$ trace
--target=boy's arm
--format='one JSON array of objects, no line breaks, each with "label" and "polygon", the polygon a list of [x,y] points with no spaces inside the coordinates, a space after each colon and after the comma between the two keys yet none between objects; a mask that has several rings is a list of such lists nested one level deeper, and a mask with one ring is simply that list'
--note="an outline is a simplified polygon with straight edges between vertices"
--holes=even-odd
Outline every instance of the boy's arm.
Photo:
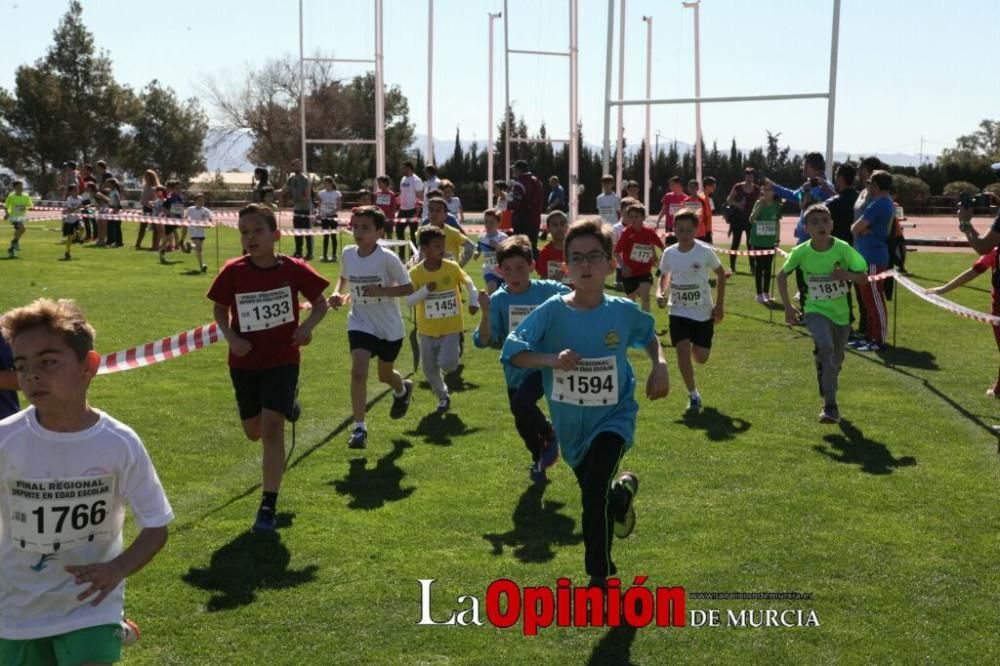
[{"label": "boy's arm", "polygon": [[479,324],[473,338],[475,346],[480,347],[487,347],[492,341],[491,318],[491,303],[490,296],[484,290],[478,293],[478,300],[481,313]]},{"label": "boy's arm", "polygon": [[528,351],[519,352],[510,358],[510,363],[516,367],[525,368],[549,368],[567,370],[572,370],[582,358],[578,353],[567,349],[556,354]]},{"label": "boy's arm", "polygon": [[303,346],[311,343],[312,332],[326,314],[329,308],[326,297],[321,293],[311,304],[312,306],[310,314],[306,321],[300,324],[293,334],[292,345]]},{"label": "boy's arm", "polygon": [[350,294],[344,294],[342,291],[346,283],[345,277],[341,276],[338,280],[333,293],[327,301],[328,306],[336,309],[347,303],[351,300]]},{"label": "boy's arm", "polygon": [[713,308],[712,316],[715,324],[719,324],[722,320],[724,315],[724,303],[726,284],[725,269],[720,265],[714,269],[717,284],[716,291],[716,302]]},{"label": "boy's arm", "polygon": [[773,182],[774,181],[769,181],[773,188],[776,196],[776,198],[798,201],[801,189],[793,190],[790,189]]},{"label": "boy's arm", "polygon": [[229,345],[230,350],[235,355],[239,357],[245,356],[250,351],[252,344],[247,340],[241,337],[235,332],[231,326],[228,306],[216,302],[213,309],[214,319],[220,331]]},{"label": "boy's arm", "polygon": [[651,400],[659,399],[667,396],[669,392],[669,376],[667,363],[663,355],[662,347],[657,336],[653,334],[645,349],[653,364],[647,381],[646,392],[647,398]]},{"label": "boy's arm", "polygon": [[801,313],[794,307],[789,298],[787,282],[787,272],[782,270],[778,272],[777,281],[780,296],[784,305],[784,309],[786,324],[793,325],[797,323]]},{"label": "boy's arm", "polygon": [[97,593],[97,598],[90,602],[92,606],[97,606],[126,578],[142,569],[165,545],[168,535],[167,526],[143,528],[129,546],[120,554],[108,562],[79,565],[68,565],[64,567],[67,572],[73,574],[77,585],[90,584],[88,588],[78,595],[77,599],[82,602]]},{"label": "boy's arm", "polygon": [[979,276],[982,273],[972,268],[970,268],[957,276],[947,283],[938,287],[926,289],[927,293],[940,295],[948,292],[956,288],[965,284]]},{"label": "boy's arm", "polygon": [[468,237],[463,235],[464,239],[462,253],[459,263],[461,267],[465,266],[471,258],[476,249],[476,244],[471,241]]}]

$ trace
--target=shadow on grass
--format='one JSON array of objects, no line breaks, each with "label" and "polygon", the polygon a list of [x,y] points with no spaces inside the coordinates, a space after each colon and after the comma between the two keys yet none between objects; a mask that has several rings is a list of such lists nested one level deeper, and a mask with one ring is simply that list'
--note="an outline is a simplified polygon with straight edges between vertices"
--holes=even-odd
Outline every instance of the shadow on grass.
[{"label": "shadow on grass", "polygon": [[823,437],[828,446],[816,445],[815,450],[836,462],[858,465],[864,473],[879,475],[892,474],[897,468],[917,466],[917,461],[913,456],[894,457],[885,444],[870,439],[864,436],[863,432],[852,424],[849,420],[843,419],[839,425],[842,434],[830,434]]},{"label": "shadow on grass", "polygon": [[450,412],[442,414],[435,411],[426,415],[420,420],[415,429],[405,432],[405,434],[420,437],[428,443],[440,446],[452,446],[454,437],[470,435],[480,430],[480,428],[468,428],[457,414]]},{"label": "shadow on grass", "polygon": [[492,554],[498,556],[503,553],[504,545],[512,549],[515,557],[522,562],[531,563],[548,562],[554,558],[553,546],[570,546],[582,543],[582,535],[574,533],[575,522],[573,518],[559,513],[564,506],[561,502],[543,501],[543,495],[548,481],[541,483],[533,483],[522,494],[512,514],[514,528],[504,534],[484,533],[483,538],[492,544]]},{"label": "shadow on grass", "polygon": [[751,423],[743,419],[730,416],[713,407],[704,407],[700,412],[696,413],[685,412],[682,417],[675,422],[681,424],[693,430],[704,430],[707,437],[712,441],[723,441],[734,439],[736,435],[747,432],[751,427]]},{"label": "shadow on grass", "polygon": [[478,384],[467,382],[463,379],[464,364],[460,364],[454,371],[444,376],[445,383],[450,392],[462,392],[479,388]]},{"label": "shadow on grass", "polygon": [[[314,581],[317,568],[314,564],[297,571],[289,570],[290,554],[287,548],[281,541],[280,535],[277,531],[268,533],[244,533],[215,551],[207,568],[191,568],[181,579],[192,586],[214,593],[205,606],[209,612],[230,610],[253,603],[259,590],[286,589]],[[289,527],[294,514],[278,513],[278,527]]]},{"label": "shadow on grass", "polygon": [[392,450],[377,461],[373,469],[367,469],[367,458],[350,459],[348,475],[344,478],[330,482],[338,494],[352,497],[347,508],[370,510],[380,508],[389,502],[400,501],[410,496],[414,492],[415,487],[402,488],[401,481],[406,474],[396,463],[402,456],[404,451],[412,446],[408,440],[394,440]]},{"label": "shadow on grass", "polygon": [[901,366],[923,370],[936,371],[940,370],[934,354],[928,351],[916,350],[899,346],[888,346],[876,352],[877,356],[889,366]]},{"label": "shadow on grass", "polygon": [[594,648],[586,666],[636,666],[631,657],[631,648],[635,638],[637,629],[633,626],[626,624],[609,629]]}]

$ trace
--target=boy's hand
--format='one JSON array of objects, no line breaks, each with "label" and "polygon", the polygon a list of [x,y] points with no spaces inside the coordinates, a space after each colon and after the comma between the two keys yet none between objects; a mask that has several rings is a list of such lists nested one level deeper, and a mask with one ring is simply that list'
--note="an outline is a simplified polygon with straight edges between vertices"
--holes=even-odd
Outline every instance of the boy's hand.
[{"label": "boy's hand", "polygon": [[784,309],[785,315],[785,320],[787,325],[797,325],[801,317],[801,313],[798,309],[791,305],[786,304]]},{"label": "boy's hand", "polygon": [[667,303],[667,298],[662,292],[658,292],[656,296],[656,300],[657,304],[661,309],[666,307]]},{"label": "boy's hand", "polygon": [[379,286],[375,285],[367,285],[362,288],[362,295],[366,297],[379,297],[383,296],[383,288]]},{"label": "boy's hand", "polygon": [[246,356],[250,352],[252,345],[248,340],[234,335],[233,339],[228,341],[230,350],[235,356],[240,357]]},{"label": "boy's hand", "polygon": [[667,364],[663,362],[654,364],[647,381],[646,388],[646,395],[649,400],[656,400],[667,396],[669,392],[669,382]]},{"label": "boy's hand", "polygon": [[77,585],[90,584],[88,588],[77,596],[77,600],[83,601],[95,594],[99,595],[91,602],[91,606],[97,606],[118,586],[125,577],[125,572],[113,560],[108,562],[84,565],[68,565],[64,567],[66,571],[74,575],[74,580]]},{"label": "boy's hand", "polygon": [[293,335],[292,344],[294,346],[307,346],[311,341],[312,337],[311,332],[311,328],[308,328],[304,325],[300,325],[295,331]]},{"label": "boy's hand", "polygon": [[488,312],[490,307],[490,296],[487,292],[483,291],[479,291],[477,294],[477,299],[480,307],[484,312]]},{"label": "boy's hand", "polygon": [[582,356],[571,350],[567,349],[558,353],[554,358],[552,367],[555,369],[559,369],[568,371],[574,369],[582,358]]},{"label": "boy's hand", "polygon": [[716,303],[713,307],[712,314],[713,320],[715,324],[720,324],[724,317],[724,309],[722,303]]},{"label": "boy's hand", "polygon": [[632,271],[629,267],[629,266],[624,264],[624,261],[621,269],[622,275],[622,277],[631,277],[632,275]]},{"label": "boy's hand", "polygon": [[470,315],[475,315],[479,310],[479,306],[475,304],[471,303],[469,303],[469,311]]},{"label": "boy's hand", "polygon": [[426,284],[426,285],[428,292],[432,292],[436,290],[436,282],[432,281],[431,281]]},{"label": "boy's hand", "polygon": [[351,296],[349,293],[345,294],[334,293],[328,300],[328,305],[331,307],[336,309],[351,302]]},{"label": "boy's hand", "polygon": [[939,295],[946,292],[943,291],[943,286],[934,287],[925,289],[925,292],[929,294]]}]

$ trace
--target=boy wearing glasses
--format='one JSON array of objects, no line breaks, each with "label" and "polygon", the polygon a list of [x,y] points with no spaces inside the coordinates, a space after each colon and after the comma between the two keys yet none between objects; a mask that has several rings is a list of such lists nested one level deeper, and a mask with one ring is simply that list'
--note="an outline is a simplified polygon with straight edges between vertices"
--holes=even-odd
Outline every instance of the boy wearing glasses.
[{"label": "boy wearing glasses", "polygon": [[632,446],[638,405],[634,397],[636,379],[626,353],[629,347],[644,348],[654,364],[646,384],[646,394],[651,401],[668,395],[668,373],[652,317],[627,300],[604,295],[604,281],[611,272],[612,237],[609,228],[596,219],[574,223],[566,234],[565,251],[575,290],[568,294],[553,296],[528,315],[505,339],[500,361],[516,368],[541,368],[545,394],[563,458],[574,469],[581,491],[586,573],[590,576],[590,585],[606,589],[608,577],[617,573],[611,557],[612,535],[625,539],[635,526],[634,497],[638,488],[638,477],[630,471],[615,476],[623,454]]}]

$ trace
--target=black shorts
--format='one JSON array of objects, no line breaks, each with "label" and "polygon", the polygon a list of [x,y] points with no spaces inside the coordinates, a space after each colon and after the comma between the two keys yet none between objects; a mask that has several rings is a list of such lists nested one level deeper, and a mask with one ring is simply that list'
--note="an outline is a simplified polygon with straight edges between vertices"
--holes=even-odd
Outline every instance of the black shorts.
[{"label": "black shorts", "polygon": [[[396,220],[397,224],[404,224],[409,225],[412,229],[419,225],[420,220],[416,209],[398,210],[396,214]],[[407,220],[406,223],[402,222],[403,218]]]},{"label": "black shorts", "polygon": [[234,387],[241,420],[246,420],[258,416],[264,408],[283,414],[288,418],[293,411],[299,369],[299,365],[286,365],[260,370],[230,368],[231,379]]},{"label": "black shorts", "polygon": [[704,321],[698,321],[682,316],[670,315],[669,320],[669,329],[671,342],[675,347],[678,342],[686,340],[697,346],[707,349],[711,349],[714,330],[714,323],[712,319]]},{"label": "black shorts", "polygon": [[335,230],[337,227],[337,218],[321,218],[320,223],[322,229],[327,230]]},{"label": "black shorts", "polygon": [[387,363],[393,363],[399,355],[403,342],[403,338],[392,341],[387,341],[365,332],[349,330],[348,333],[350,350],[361,349],[368,351],[373,356]]},{"label": "black shorts", "polygon": [[177,225],[164,224],[163,227],[163,231],[164,235],[169,235],[174,233],[177,229]]},{"label": "black shorts", "polygon": [[622,277],[621,282],[622,282],[625,294],[630,294],[636,292],[639,288],[640,284],[645,283],[652,284],[653,280],[651,273],[646,275],[630,277]]},{"label": "black shorts", "polygon": [[75,222],[63,222],[62,227],[62,235],[64,238],[67,237],[74,236],[77,230],[80,226],[80,222],[79,221]]}]

